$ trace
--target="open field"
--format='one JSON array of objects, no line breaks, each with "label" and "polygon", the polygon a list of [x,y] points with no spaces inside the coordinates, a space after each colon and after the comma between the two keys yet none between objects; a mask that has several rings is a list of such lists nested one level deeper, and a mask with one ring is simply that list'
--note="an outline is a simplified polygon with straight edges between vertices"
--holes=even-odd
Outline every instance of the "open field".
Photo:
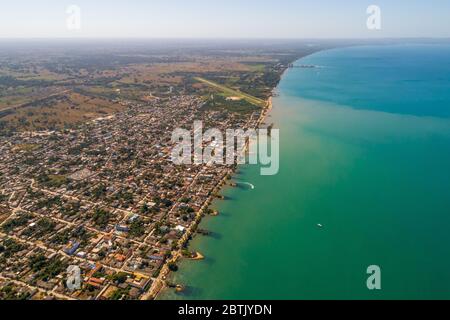
[{"label": "open field", "polygon": [[[319,48],[310,48],[300,44],[278,44],[269,47],[252,44],[226,44],[210,43],[206,46],[191,43],[181,48],[176,42],[162,47],[155,43],[135,43],[125,47],[112,45],[106,50],[104,46],[90,43],[83,46],[61,46],[51,49],[42,46],[31,51],[24,50],[18,45],[0,53],[0,136],[26,131],[54,130],[72,127],[86,121],[122,110],[124,105],[144,105],[161,99],[165,100],[176,96],[189,95],[205,97],[217,91],[218,95],[207,104],[206,109],[243,114],[265,106],[282,73],[293,60]],[[241,98],[236,100],[226,99],[233,96]]]},{"label": "open field", "polygon": [[77,124],[83,122],[117,112],[123,109],[121,105],[99,97],[92,97],[69,91],[68,91],[42,99],[29,104],[7,110],[5,114],[0,116],[0,121],[4,127],[18,129],[26,131],[34,130],[59,129],[67,128]]},{"label": "open field", "polygon": [[27,107],[28,106],[34,103],[38,103],[40,101],[45,101],[45,100],[60,96],[62,96],[67,93],[71,91],[69,90],[64,90],[64,91],[51,94],[47,96],[40,98],[36,97],[36,98],[29,101],[24,102],[20,104],[6,107],[2,107],[4,106],[0,105],[0,111],[7,111],[14,110]]},{"label": "open field", "polygon": [[198,77],[195,77],[194,79],[207,85],[215,89],[224,93],[229,96],[235,96],[243,99],[250,103],[258,106],[263,107],[267,104],[267,102],[263,100],[245,93],[230,88],[206,79]]}]

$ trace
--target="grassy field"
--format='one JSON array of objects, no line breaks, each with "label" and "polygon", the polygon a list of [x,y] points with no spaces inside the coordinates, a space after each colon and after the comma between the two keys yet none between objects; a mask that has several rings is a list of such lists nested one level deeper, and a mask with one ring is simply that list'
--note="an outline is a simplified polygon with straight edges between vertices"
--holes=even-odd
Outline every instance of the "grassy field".
[{"label": "grassy field", "polygon": [[14,150],[21,151],[31,152],[36,150],[40,148],[40,145],[36,144],[20,144],[16,146]]},{"label": "grassy field", "polygon": [[49,129],[50,130],[60,129],[68,127],[107,115],[113,114],[125,108],[121,105],[100,97],[92,97],[67,90],[61,93],[47,97],[47,100],[38,101],[33,105],[21,106],[10,109],[11,113],[0,116],[0,123],[3,123],[5,128],[14,128],[18,131],[36,131]]},{"label": "grassy field", "polygon": [[252,104],[257,106],[264,107],[267,105],[267,102],[263,100],[245,93],[235,90],[206,79],[198,77],[195,77],[194,79],[215,89],[224,93],[229,96],[235,96],[243,99]]}]

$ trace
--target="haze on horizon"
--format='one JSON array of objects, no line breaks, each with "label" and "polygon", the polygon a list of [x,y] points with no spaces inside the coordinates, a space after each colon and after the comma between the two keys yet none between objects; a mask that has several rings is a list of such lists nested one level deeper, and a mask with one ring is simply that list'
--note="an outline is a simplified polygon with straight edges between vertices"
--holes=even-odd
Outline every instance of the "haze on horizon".
[{"label": "haze on horizon", "polygon": [[[345,0],[341,1],[329,0],[308,1],[304,0],[233,0],[221,1],[195,0],[153,0],[149,1],[137,0],[114,2],[103,0],[92,1],[84,0],[43,0],[39,1],[25,0],[3,2],[0,12],[0,38],[188,38],[385,38],[408,37],[450,37],[450,0],[433,0],[429,1],[415,0]],[[376,31],[367,29],[366,23],[368,16],[366,11],[369,5],[376,5],[381,8],[382,28]],[[66,9],[73,4],[81,9],[81,28],[77,30],[68,30],[67,25],[68,14]]]}]

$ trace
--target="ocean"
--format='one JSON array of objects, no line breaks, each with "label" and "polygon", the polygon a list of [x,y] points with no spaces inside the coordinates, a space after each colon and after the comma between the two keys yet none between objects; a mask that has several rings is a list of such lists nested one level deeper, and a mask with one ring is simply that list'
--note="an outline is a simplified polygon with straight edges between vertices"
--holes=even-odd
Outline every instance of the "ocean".
[{"label": "ocean", "polygon": [[[274,99],[274,107],[267,121],[280,129],[280,173],[274,176],[261,176],[258,166],[241,166],[235,180],[239,187],[224,189],[225,201],[217,201],[214,205],[220,212],[220,216],[206,218],[200,226],[213,232],[210,237],[198,236],[191,242],[191,249],[200,251],[206,258],[203,262],[183,261],[180,270],[172,276],[174,281],[188,286],[183,294],[168,290],[161,295],[160,299],[450,299],[450,45],[397,45],[356,47],[323,51],[301,59],[295,63],[296,67],[287,71],[277,89],[279,96]],[[381,290],[369,290],[367,286],[367,268],[373,265],[381,268]],[[256,189],[251,189],[245,182],[253,184]]]}]

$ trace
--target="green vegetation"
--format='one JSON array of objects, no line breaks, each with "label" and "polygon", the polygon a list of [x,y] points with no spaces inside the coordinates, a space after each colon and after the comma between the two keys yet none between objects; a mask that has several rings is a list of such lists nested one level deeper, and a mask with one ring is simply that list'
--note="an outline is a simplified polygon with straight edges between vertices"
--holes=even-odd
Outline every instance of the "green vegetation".
[{"label": "green vegetation", "polygon": [[71,234],[71,237],[76,239],[80,242],[80,246],[83,247],[88,244],[89,241],[92,236],[92,234],[86,230],[87,229],[82,226],[80,226],[73,230]]},{"label": "green vegetation", "polygon": [[31,214],[22,214],[16,218],[9,220],[5,223],[3,224],[2,229],[5,233],[8,233],[19,227],[21,227],[27,224],[33,217]]},{"label": "green vegetation", "polygon": [[172,262],[171,261],[168,265],[169,270],[173,272],[177,272],[179,268],[178,267],[176,263]]},{"label": "green vegetation", "polygon": [[57,196],[50,198],[45,198],[39,201],[38,202],[36,205],[39,209],[47,208],[51,208],[55,206],[60,206],[62,203],[61,197]]},{"label": "green vegetation", "polygon": [[127,208],[134,203],[133,194],[130,192],[124,191],[120,191],[115,195],[115,199],[120,201],[125,208]]},{"label": "green vegetation", "polygon": [[101,209],[96,209],[92,218],[96,226],[102,229],[105,229],[107,226],[111,218],[111,213],[105,210]]},{"label": "green vegetation", "polygon": [[150,212],[150,209],[147,203],[144,203],[141,208],[140,210],[141,214],[146,214]]},{"label": "green vegetation", "polygon": [[186,207],[182,207],[180,210],[182,213],[187,214],[194,213],[195,211],[194,209],[188,206],[184,206]]},{"label": "green vegetation", "polygon": [[59,188],[69,182],[67,177],[63,175],[51,175],[43,174],[45,175],[40,175],[37,179],[39,183],[47,187],[52,188]]},{"label": "green vegetation", "polygon": [[10,258],[11,257],[15,254],[25,249],[26,248],[22,245],[11,239],[5,239],[0,246],[0,255],[1,255],[6,258]]},{"label": "green vegetation", "polygon": [[58,233],[52,238],[51,242],[54,244],[65,245],[69,243],[71,234],[69,230],[65,230],[62,232]]},{"label": "green vegetation", "polygon": [[77,203],[71,203],[70,205],[63,207],[61,207],[61,213],[65,216],[73,216],[77,214],[79,212],[81,205],[78,201]]},{"label": "green vegetation", "polygon": [[7,285],[0,289],[0,300],[13,301],[22,300],[26,300],[30,298],[30,293],[26,292],[18,292],[14,285]]},{"label": "green vegetation", "polygon": [[245,64],[248,65],[253,72],[255,72],[262,73],[266,71],[267,65],[268,64],[261,63],[257,63],[247,62],[243,64]]},{"label": "green vegetation", "polygon": [[119,288],[110,296],[109,300],[127,300],[129,297],[129,289],[123,289]]},{"label": "green vegetation", "polygon": [[139,219],[136,219],[130,223],[129,228],[129,234],[131,237],[135,237],[138,238],[144,235],[145,233],[145,226],[143,222]]},{"label": "green vegetation", "polygon": [[167,208],[172,206],[173,202],[171,200],[167,199],[162,199],[158,197],[156,197],[152,200],[156,203],[157,206],[163,205],[162,206],[168,207]]},{"label": "green vegetation", "polygon": [[87,245],[90,238],[91,238],[91,234],[82,226],[81,226],[79,227],[78,227],[73,230],[67,229],[63,231],[56,234],[51,240],[52,243],[60,245],[64,245],[68,244],[70,240],[77,241],[79,242],[81,247],[83,247]]},{"label": "green vegetation", "polygon": [[188,203],[192,200],[190,199],[192,198],[184,197],[180,199],[180,202],[183,203],[187,204]]},{"label": "green vegetation", "polygon": [[34,256],[30,258],[29,262],[29,266],[35,274],[35,280],[40,280],[47,281],[55,277],[66,270],[67,266],[68,266],[66,262],[61,261],[58,257],[54,257],[48,260],[44,255],[40,254]]},{"label": "green vegetation", "polygon": [[261,99],[239,91],[229,88],[225,86],[209,80],[203,79],[205,78],[195,77],[194,79],[215,89],[219,91],[219,92],[223,92],[226,95],[231,97],[232,96],[241,98],[252,104],[256,106],[263,107],[267,106],[267,102]]},{"label": "green vegetation", "polygon": [[195,257],[195,253],[190,251],[187,249],[183,249],[181,253],[182,253],[183,257],[190,258]]},{"label": "green vegetation", "polygon": [[44,218],[40,220],[33,226],[24,231],[23,234],[24,235],[28,237],[30,236],[34,236],[35,238],[39,238],[54,231],[56,226],[56,223],[51,220],[47,218]]},{"label": "green vegetation", "polygon": [[110,280],[116,284],[121,284],[125,283],[128,278],[128,274],[124,272],[118,272],[110,277]]},{"label": "green vegetation", "polygon": [[97,187],[96,186],[92,192],[92,197],[98,200],[98,199],[102,198],[106,195],[107,189],[105,185],[101,184],[100,183]]},{"label": "green vegetation", "polygon": [[250,113],[255,111],[260,110],[260,108],[251,103],[244,99],[238,100],[230,100],[225,97],[221,95],[210,95],[207,99],[205,104],[203,107],[204,110],[225,110],[230,112],[241,113]]},{"label": "green vegetation", "polygon": [[29,152],[34,151],[38,149],[39,149],[40,145],[34,144],[20,144],[16,146],[17,150]]}]

